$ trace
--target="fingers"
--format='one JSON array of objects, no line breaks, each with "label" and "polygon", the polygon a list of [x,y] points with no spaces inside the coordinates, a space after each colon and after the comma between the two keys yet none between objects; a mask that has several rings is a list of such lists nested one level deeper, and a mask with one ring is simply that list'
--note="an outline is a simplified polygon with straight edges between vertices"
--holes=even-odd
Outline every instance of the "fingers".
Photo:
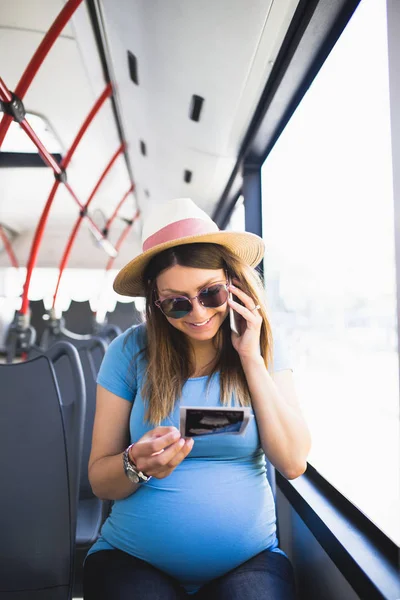
[{"label": "fingers", "polygon": [[252,323],[257,324],[261,322],[262,318],[259,312],[253,310],[255,305],[254,300],[239,288],[232,285],[228,287],[233,294],[234,294],[243,302],[244,306],[236,302],[232,299],[229,299],[228,302],[234,309],[249,322]]},{"label": "fingers", "polygon": [[171,467],[175,468],[189,453],[193,446],[193,440],[186,440],[182,437],[180,440],[171,446],[162,453],[162,455],[157,456],[154,460],[155,464],[162,467]]},{"label": "fingers", "polygon": [[240,289],[239,287],[235,287],[234,285],[230,285],[229,287],[231,292],[237,296],[244,304],[245,307],[251,310],[254,306],[255,304],[251,297]]},{"label": "fingers", "polygon": [[147,457],[159,453],[172,444],[176,442],[181,438],[180,433],[176,427],[162,427],[160,426],[149,432],[138,441],[132,449],[132,456],[136,459],[143,457]]},{"label": "fingers", "polygon": [[176,468],[186,457],[191,451],[193,447],[194,443],[194,442],[193,438],[185,440],[184,439],[184,444],[182,446],[180,451],[169,461],[168,466],[171,467]]},{"label": "fingers", "polygon": [[152,475],[159,478],[162,478],[170,474],[175,467],[180,464],[189,453],[193,446],[193,440],[187,440],[181,438],[159,454],[148,457],[139,457],[135,463],[138,469],[144,472],[148,475]]}]

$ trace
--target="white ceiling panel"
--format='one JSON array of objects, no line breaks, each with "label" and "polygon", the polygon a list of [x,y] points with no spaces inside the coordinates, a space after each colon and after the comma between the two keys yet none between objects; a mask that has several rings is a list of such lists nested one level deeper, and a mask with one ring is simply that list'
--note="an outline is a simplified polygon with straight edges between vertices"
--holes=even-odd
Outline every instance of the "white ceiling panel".
[{"label": "white ceiling panel", "polygon": [[[165,1],[127,0],[102,0],[101,3],[107,41],[132,162],[138,186],[139,201],[144,202],[143,189],[156,188],[155,198],[180,195],[183,187],[202,206],[210,207],[212,213],[231,173],[226,167],[235,163],[240,147],[297,4],[297,0],[253,0],[246,2],[227,0],[213,1],[177,0]],[[200,122],[196,123],[189,119],[189,109],[193,93],[202,97],[204,101]],[[128,49],[137,59],[139,85],[135,85],[130,78],[127,55]],[[190,168],[192,158],[197,174],[190,186],[182,186],[184,168]],[[139,150],[140,139],[146,143],[148,154],[147,159],[142,157]]]},{"label": "white ceiling panel", "polygon": [[[34,0],[30,1],[24,0],[0,0],[0,30],[5,28],[31,30],[29,31],[47,32],[53,22],[61,11],[64,5],[63,0],[40,0],[40,2]],[[71,37],[73,33],[71,26],[68,23],[61,34]]]}]

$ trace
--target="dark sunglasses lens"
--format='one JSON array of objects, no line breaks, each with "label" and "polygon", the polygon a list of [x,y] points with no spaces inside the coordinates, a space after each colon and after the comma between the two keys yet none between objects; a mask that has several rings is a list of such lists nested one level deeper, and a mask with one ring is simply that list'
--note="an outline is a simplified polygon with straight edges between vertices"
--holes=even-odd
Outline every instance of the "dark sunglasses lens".
[{"label": "dark sunglasses lens", "polygon": [[201,291],[199,295],[199,300],[204,306],[208,308],[212,308],[219,307],[227,301],[228,295],[228,291],[224,285],[221,284],[208,287]]},{"label": "dark sunglasses lens", "polygon": [[192,309],[191,303],[188,299],[182,298],[167,298],[161,302],[161,307],[164,314],[170,318],[181,318],[187,315]]}]

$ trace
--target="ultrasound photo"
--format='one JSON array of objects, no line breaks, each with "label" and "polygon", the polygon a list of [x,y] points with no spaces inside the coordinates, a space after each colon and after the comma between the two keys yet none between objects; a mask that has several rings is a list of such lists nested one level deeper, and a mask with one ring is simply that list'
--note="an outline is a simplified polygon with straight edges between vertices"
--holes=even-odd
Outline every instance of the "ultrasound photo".
[{"label": "ultrasound photo", "polygon": [[224,434],[242,434],[246,428],[250,417],[250,408],[215,408],[193,407],[180,407],[180,427],[181,435],[185,437],[191,437],[207,435]]}]

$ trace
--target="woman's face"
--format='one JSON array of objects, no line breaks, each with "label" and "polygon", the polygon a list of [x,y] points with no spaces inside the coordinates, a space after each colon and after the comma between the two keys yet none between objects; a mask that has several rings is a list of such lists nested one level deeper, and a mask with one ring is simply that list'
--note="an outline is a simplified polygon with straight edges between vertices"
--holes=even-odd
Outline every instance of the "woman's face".
[{"label": "woman's face", "polygon": [[[223,269],[218,270],[210,269],[201,269],[176,265],[160,273],[156,280],[159,300],[172,296],[184,296],[191,298],[197,296],[201,289],[217,283],[226,283],[226,275]],[[228,313],[228,306],[227,301],[221,306],[214,308],[208,308],[199,303],[197,298],[192,303],[192,311],[180,319],[169,318],[164,315],[171,325],[182,332],[195,341],[206,341],[212,339],[216,334]]]}]

